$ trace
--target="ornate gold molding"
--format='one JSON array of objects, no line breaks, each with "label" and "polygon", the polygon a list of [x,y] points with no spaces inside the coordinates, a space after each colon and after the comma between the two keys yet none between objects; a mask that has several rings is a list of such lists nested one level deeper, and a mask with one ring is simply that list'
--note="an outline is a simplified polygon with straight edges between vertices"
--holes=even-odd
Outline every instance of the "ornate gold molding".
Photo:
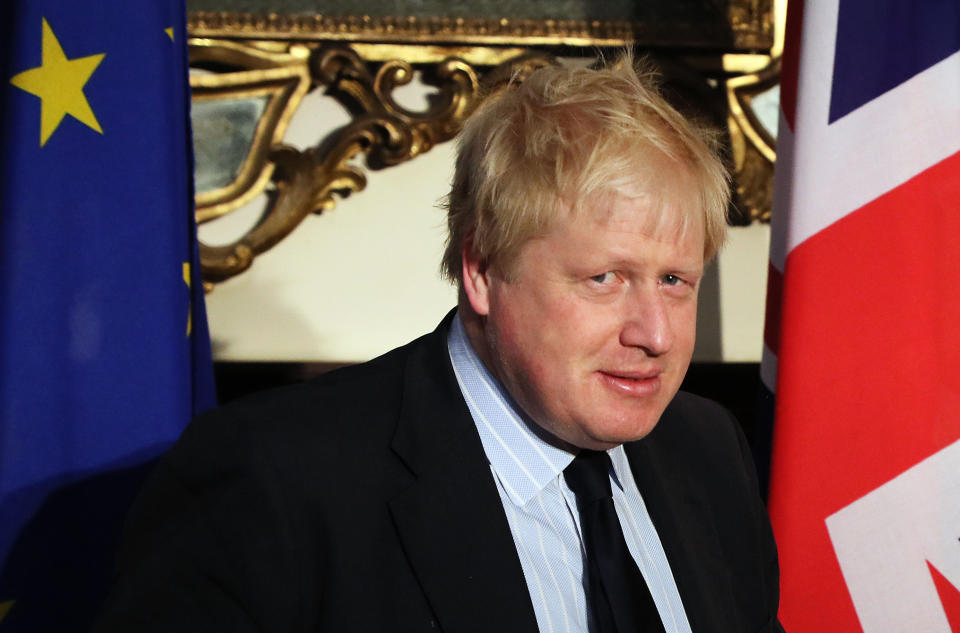
[{"label": "ornate gold molding", "polygon": [[[638,40],[649,47],[669,39],[669,48],[687,51],[672,56],[698,81],[719,88],[693,96],[715,104],[725,99],[741,222],[769,221],[775,141],[753,113],[753,100],[778,81],[779,68],[771,59],[782,47],[781,19],[785,0],[736,0],[729,3],[731,45],[721,51],[694,53],[705,40],[702,33],[657,33],[648,25],[615,22],[394,18],[302,16],[196,12],[189,15],[192,80],[195,105],[240,103],[262,108],[243,140],[250,139],[234,170],[197,194],[197,218],[202,223],[225,215],[265,192],[268,200],[259,221],[236,240],[219,246],[200,245],[205,280],[220,282],[248,269],[256,257],[286,237],[305,217],[334,207],[337,197],[364,190],[368,169],[379,169],[409,160],[454,137],[490,85],[552,61],[546,51],[571,51],[570,47],[622,46]],[[327,134],[318,145],[302,150],[283,144],[284,133],[302,99],[311,90],[322,90],[350,112],[351,121]],[[400,105],[393,96],[395,89],[410,82],[416,74],[435,90],[427,110],[414,112]],[[758,52],[746,52],[736,47],[759,48]]]},{"label": "ornate gold molding", "polygon": [[[740,211],[747,219],[766,223],[770,222],[773,199],[773,174],[776,157],[776,130],[779,120],[779,102],[780,60],[784,48],[787,0],[773,0],[769,17],[774,33],[774,40],[768,55],[736,56],[725,56],[724,68],[733,75],[725,81],[728,112],[728,129],[730,137],[735,189],[740,202],[745,208]],[[766,121],[762,121],[759,114],[766,109]],[[771,109],[776,104],[776,111]]]},{"label": "ornate gold molding", "polygon": [[621,46],[629,44],[697,48],[725,48],[731,51],[749,51],[769,49],[772,45],[774,34],[770,18],[771,0],[737,0],[730,3],[727,24],[671,23],[668,30],[661,24],[645,22],[551,19],[544,20],[360,15],[350,16],[267,14],[229,12],[191,12],[188,17],[188,29],[193,35],[239,38],[315,40],[330,41],[367,41],[385,43],[449,43],[483,45],[558,46]]},{"label": "ornate gold molding", "polygon": [[773,169],[776,157],[775,146],[775,130],[769,130],[769,122],[765,124],[759,117],[756,100],[778,86],[780,78],[780,62],[779,57],[761,71],[732,78],[725,83],[729,113],[728,127],[730,135],[736,190],[742,204],[746,205],[746,214],[754,221],[769,222],[773,198]]},{"label": "ornate gold molding", "polygon": [[[209,196],[213,202],[206,206],[198,204],[198,218],[202,221],[221,215],[221,210],[235,208],[237,200],[248,200],[269,186],[270,200],[260,221],[235,242],[220,246],[200,245],[200,253],[205,279],[212,282],[223,281],[249,268],[256,256],[266,251],[288,235],[307,215],[333,208],[336,194],[343,195],[364,189],[367,176],[350,161],[363,154],[367,167],[378,169],[407,161],[454,137],[480,98],[482,70],[492,83],[549,62],[547,55],[519,55],[494,67],[483,69],[453,56],[423,69],[422,81],[438,89],[428,109],[422,112],[409,111],[394,100],[393,90],[412,81],[414,70],[410,64],[396,59],[371,65],[349,46],[314,46],[306,64],[312,84],[323,87],[353,114],[352,122],[333,131],[318,146],[303,151],[278,143],[277,126],[265,128],[275,141],[266,151],[263,146],[251,151],[237,181]],[[260,82],[270,82],[270,78],[241,70],[222,91],[227,95],[256,94]],[[195,39],[193,46],[215,49],[196,57],[221,59],[222,51],[235,51],[238,43],[207,39]],[[299,69],[307,59],[301,52],[285,51],[291,68]],[[194,80],[210,83],[215,79],[203,74]],[[258,59],[253,54],[244,60]]]},{"label": "ornate gold molding", "polygon": [[272,175],[273,165],[268,159],[269,151],[281,142],[290,120],[310,86],[311,80],[308,69],[309,49],[300,43],[280,47],[251,43],[191,38],[189,43],[191,65],[198,68],[211,64],[230,68],[230,72],[191,75],[192,100],[196,104],[263,96],[266,105],[256,124],[247,155],[233,181],[222,187],[200,192],[196,196],[197,220],[201,222],[223,215],[244,204],[261,191]]}]

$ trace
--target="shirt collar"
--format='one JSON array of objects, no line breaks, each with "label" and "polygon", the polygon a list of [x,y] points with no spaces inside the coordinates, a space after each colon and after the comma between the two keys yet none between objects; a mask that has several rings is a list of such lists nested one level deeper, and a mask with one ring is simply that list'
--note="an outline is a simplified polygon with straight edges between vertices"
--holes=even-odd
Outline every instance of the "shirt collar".
[{"label": "shirt collar", "polygon": [[475,423],[488,459],[494,471],[515,504],[524,505],[536,495],[551,481],[556,478],[573,459],[574,454],[550,444],[536,432],[536,423],[523,413],[504,387],[490,372],[474,351],[458,313],[453,320],[448,338],[448,350],[459,386]]}]

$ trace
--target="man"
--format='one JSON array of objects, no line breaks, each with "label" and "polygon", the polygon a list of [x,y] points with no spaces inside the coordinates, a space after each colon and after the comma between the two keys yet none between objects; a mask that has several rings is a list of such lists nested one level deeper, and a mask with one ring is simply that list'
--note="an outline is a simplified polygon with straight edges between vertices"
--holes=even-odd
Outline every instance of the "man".
[{"label": "man", "polygon": [[779,632],[776,551],[744,441],[733,418],[714,403],[677,392],[693,351],[698,286],[704,266],[724,241],[727,177],[707,136],[668,106],[645,78],[624,61],[606,69],[546,68],[486,101],[464,129],[449,206],[449,241],[443,270],[460,285],[459,306],[435,332],[366,364],[331,373],[316,381],[244,400],[196,419],[150,481],[132,514],[115,591],[101,620],[100,631],[578,631]]}]

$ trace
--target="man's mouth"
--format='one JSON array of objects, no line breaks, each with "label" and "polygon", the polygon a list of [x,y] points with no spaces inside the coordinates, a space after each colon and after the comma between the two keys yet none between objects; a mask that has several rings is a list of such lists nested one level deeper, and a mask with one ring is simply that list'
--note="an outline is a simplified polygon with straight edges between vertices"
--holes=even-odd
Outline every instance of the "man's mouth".
[{"label": "man's mouth", "polygon": [[651,395],[659,391],[661,385],[660,370],[634,371],[610,370],[599,370],[599,374],[602,382],[609,388],[623,395],[638,397]]}]

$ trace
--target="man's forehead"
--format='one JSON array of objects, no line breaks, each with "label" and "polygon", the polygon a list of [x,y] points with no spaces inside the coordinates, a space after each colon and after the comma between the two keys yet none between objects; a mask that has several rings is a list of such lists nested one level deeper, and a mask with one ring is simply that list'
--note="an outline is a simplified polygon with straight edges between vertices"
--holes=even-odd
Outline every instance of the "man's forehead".
[{"label": "man's forehead", "polygon": [[603,190],[570,206],[567,221],[575,220],[584,221],[607,230],[619,230],[640,231],[660,241],[681,239],[692,232],[703,240],[705,212],[698,192],[695,187],[683,186],[683,180],[668,177],[660,182],[628,182],[616,187]]}]

